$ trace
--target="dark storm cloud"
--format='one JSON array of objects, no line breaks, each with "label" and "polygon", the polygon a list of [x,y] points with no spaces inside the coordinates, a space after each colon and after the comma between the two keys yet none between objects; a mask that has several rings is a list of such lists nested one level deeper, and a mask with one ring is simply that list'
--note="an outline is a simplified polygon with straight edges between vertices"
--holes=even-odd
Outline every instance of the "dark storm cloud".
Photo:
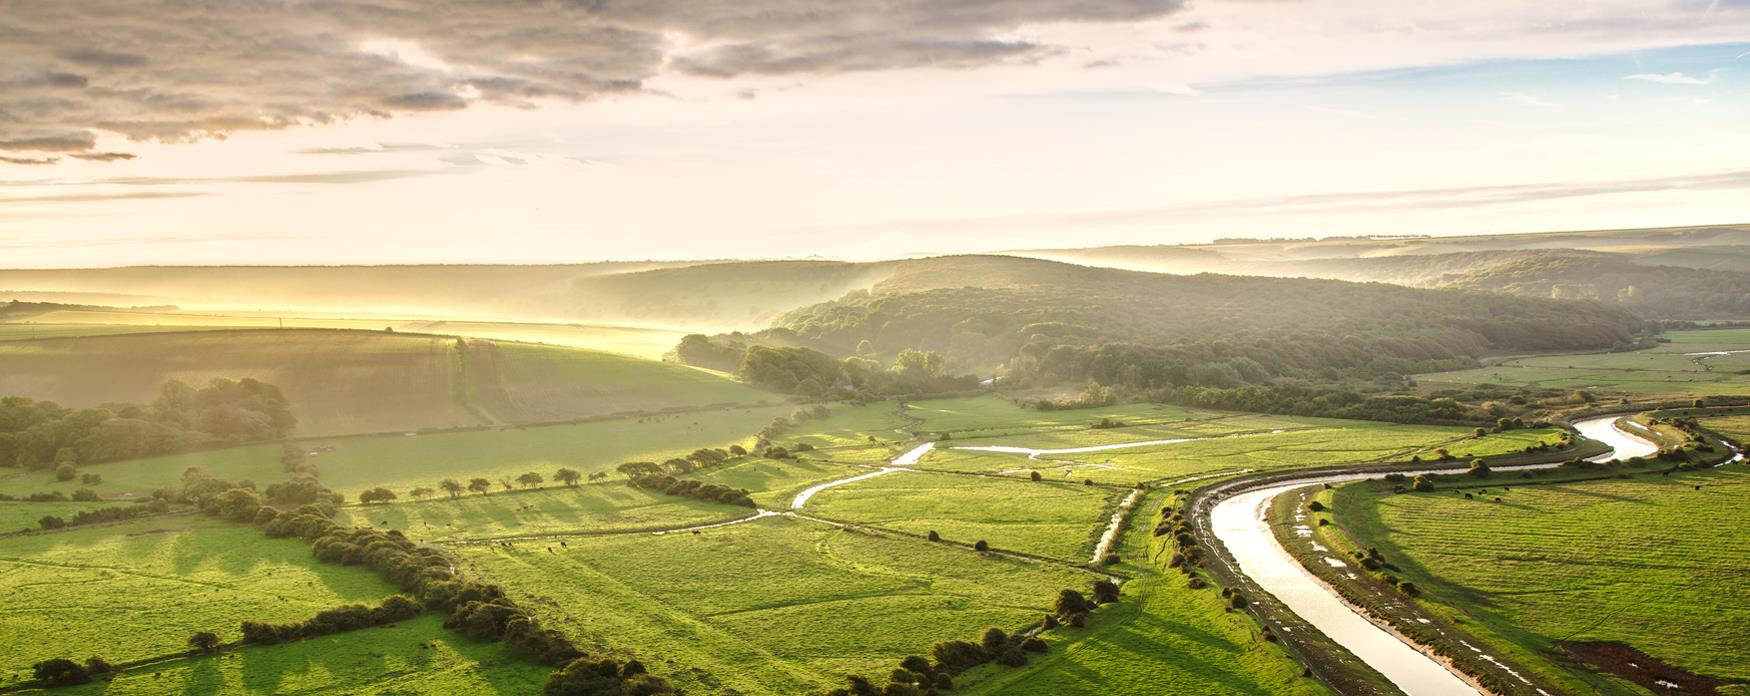
[{"label": "dark storm cloud", "polygon": [[192,141],[244,130],[266,130],[407,112],[461,109],[481,103],[528,107],[543,101],[582,101],[609,94],[640,91],[644,81],[665,71],[719,79],[750,75],[800,75],[915,68],[957,68],[1036,60],[1066,49],[1013,36],[1017,29],[1039,23],[1136,21],[1168,15],[1185,0],[894,0],[879,3],[794,0],[574,0],[563,2],[523,0],[319,0],[236,3],[223,0],[16,0],[8,3],[0,40],[0,151],[79,152],[95,148],[94,130],[141,140]]}]

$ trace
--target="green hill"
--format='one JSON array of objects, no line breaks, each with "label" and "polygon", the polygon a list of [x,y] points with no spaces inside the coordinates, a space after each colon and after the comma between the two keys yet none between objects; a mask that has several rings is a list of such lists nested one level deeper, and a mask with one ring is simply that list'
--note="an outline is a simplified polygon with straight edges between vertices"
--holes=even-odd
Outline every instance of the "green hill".
[{"label": "green hill", "polygon": [[216,377],[253,377],[279,386],[291,401],[301,435],[327,435],[569,420],[616,413],[770,400],[772,396],[713,374],[691,368],[584,350],[472,340],[459,343],[454,337],[337,330],[233,330],[136,334],[0,342],[0,394],[53,400],[69,406],[94,406],[108,402],[149,402],[167,379],[199,384]]}]

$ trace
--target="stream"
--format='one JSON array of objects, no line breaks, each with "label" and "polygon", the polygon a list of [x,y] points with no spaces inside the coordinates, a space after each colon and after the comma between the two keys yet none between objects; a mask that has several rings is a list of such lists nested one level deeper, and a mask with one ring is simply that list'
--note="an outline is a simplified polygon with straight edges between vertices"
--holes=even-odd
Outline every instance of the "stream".
[{"label": "stream", "polygon": [[[1237,562],[1239,571],[1285,604],[1293,612],[1385,676],[1409,696],[1478,696],[1485,693],[1449,669],[1445,662],[1427,654],[1353,610],[1349,605],[1308,571],[1280,545],[1264,516],[1271,502],[1278,494],[1305,486],[1376,478],[1378,474],[1341,474],[1300,479],[1245,491],[1217,503],[1210,512],[1211,530]],[[1657,453],[1657,445],[1617,426],[1618,415],[1578,421],[1575,426],[1583,435],[1611,446],[1613,451],[1592,459],[1598,461]],[[1557,465],[1534,465],[1516,469],[1539,468]],[[1410,471],[1404,474],[1435,473]]]}]

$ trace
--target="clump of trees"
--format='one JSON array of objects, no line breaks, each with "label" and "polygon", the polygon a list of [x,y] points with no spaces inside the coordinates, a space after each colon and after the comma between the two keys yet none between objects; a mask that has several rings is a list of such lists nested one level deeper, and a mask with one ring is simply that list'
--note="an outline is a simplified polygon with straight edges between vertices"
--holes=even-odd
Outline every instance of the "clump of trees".
[{"label": "clump of trees", "polygon": [[746,489],[737,489],[718,484],[689,479],[680,479],[660,473],[634,477],[631,481],[632,485],[642,489],[653,490],[666,494],[752,508],[757,506]]},{"label": "clump of trees", "polygon": [[197,389],[175,380],[162,385],[157,399],[149,404],[108,404],[94,408],[69,409],[54,402],[18,397],[0,398],[0,465],[56,471],[65,481],[76,477],[74,467],[87,463],[174,453],[209,444],[231,444],[278,439],[289,434],[297,422],[278,387],[252,379],[216,379]]},{"label": "clump of trees", "polygon": [[64,686],[89,683],[94,676],[112,673],[115,669],[109,662],[100,657],[89,657],[84,664],[65,658],[56,658],[38,662],[33,665],[33,676],[38,682],[51,686]]},{"label": "clump of trees", "polygon": [[730,372],[750,384],[786,393],[818,398],[870,399],[901,395],[954,392],[978,388],[977,376],[952,374],[945,357],[939,352],[909,348],[898,350],[894,363],[884,366],[872,357],[859,354],[841,359],[815,348],[793,345],[782,331],[757,337],[738,334],[713,338],[698,334],[683,337],[674,354],[679,362]]}]

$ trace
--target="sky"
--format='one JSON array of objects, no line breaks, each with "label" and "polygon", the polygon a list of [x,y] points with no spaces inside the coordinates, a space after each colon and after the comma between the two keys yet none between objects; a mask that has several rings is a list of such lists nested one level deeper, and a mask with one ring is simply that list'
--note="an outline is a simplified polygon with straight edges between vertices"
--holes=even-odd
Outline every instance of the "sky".
[{"label": "sky", "polygon": [[1750,222],[1750,2],[1721,0],[1498,2],[1223,0],[905,0],[849,4],[789,0],[327,0],[236,2],[184,0],[11,0],[0,11],[0,267],[89,267],[151,264],[548,263],[605,260],[823,257],[853,259],[1095,245],[1196,243],[1226,237],[1489,233]]}]

